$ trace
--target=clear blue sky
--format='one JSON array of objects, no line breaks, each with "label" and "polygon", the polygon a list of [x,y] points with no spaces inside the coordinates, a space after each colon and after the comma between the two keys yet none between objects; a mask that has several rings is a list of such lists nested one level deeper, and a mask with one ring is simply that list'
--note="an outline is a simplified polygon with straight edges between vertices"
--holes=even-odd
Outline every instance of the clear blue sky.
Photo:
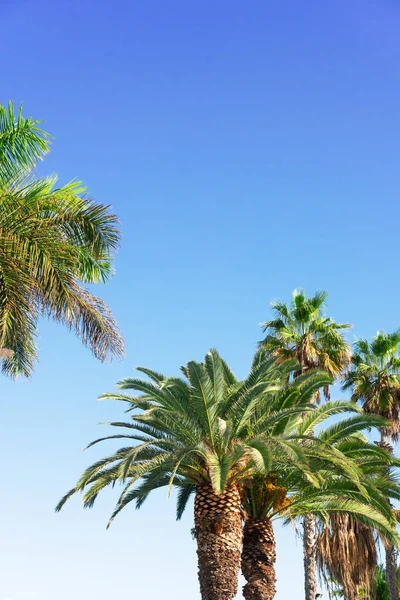
[{"label": "clear blue sky", "polygon": [[[100,365],[67,331],[46,322],[41,327],[39,364],[32,380],[15,384],[3,379],[0,424],[2,463],[0,510],[2,516],[0,600],[100,600],[138,598],[181,600],[198,597],[195,550],[190,534],[192,514],[176,525],[173,501],[158,493],[140,512],[127,509],[107,533],[104,527],[116,496],[106,495],[93,511],[83,512],[77,498],[59,515],[53,515],[54,505],[87,465],[112,447],[81,452],[87,442],[105,432],[96,423],[120,417],[120,407],[95,400],[140,363],[173,374],[187,359],[200,359],[212,345],[218,348],[240,377],[246,374],[271,298],[288,299],[294,287],[329,290],[329,313],[338,320],[356,324],[352,335],[370,336],[380,328],[391,330],[399,327],[399,258],[400,8],[395,0],[337,0],[333,2],[289,0],[146,0],[1,1],[1,101],[23,102],[25,114],[44,119],[56,142],[41,172],[59,172],[61,180],[83,179],[98,202],[111,203],[123,222],[123,242],[117,258],[117,275],[109,285],[98,290],[110,303],[126,340],[126,359],[122,364]],[[301,546],[290,529],[278,530],[278,600],[303,599]]]}]

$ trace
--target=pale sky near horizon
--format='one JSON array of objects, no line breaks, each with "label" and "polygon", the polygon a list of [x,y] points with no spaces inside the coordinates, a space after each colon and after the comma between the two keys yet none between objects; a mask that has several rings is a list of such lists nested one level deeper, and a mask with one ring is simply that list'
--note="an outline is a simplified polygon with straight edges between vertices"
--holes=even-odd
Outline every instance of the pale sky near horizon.
[{"label": "pale sky near horizon", "polygon": [[[46,121],[44,125],[55,137],[52,151],[41,168],[41,173],[59,172],[61,182],[80,177],[98,202],[111,203],[123,222],[123,241],[117,257],[115,279],[97,290],[111,305],[126,340],[126,360],[102,366],[69,333],[54,324],[42,323],[39,341],[40,361],[31,380],[14,383],[3,378],[0,411],[0,441],[3,460],[1,481],[0,600],[121,600],[131,598],[178,600],[199,597],[191,510],[176,524],[173,501],[163,491],[154,495],[139,512],[126,508],[107,532],[105,527],[116,493],[105,493],[92,511],[83,511],[76,497],[56,516],[53,507],[88,464],[117,447],[113,443],[81,452],[88,442],[106,432],[98,422],[122,418],[121,406],[95,400],[119,379],[133,373],[133,365],[145,365],[172,375],[189,359],[201,359],[211,346],[218,348],[240,378],[246,374],[260,331],[258,323],[268,318],[270,299],[289,300],[295,287],[329,290],[329,314],[338,321],[355,323],[351,336],[371,337],[379,329],[390,331],[400,327],[398,265],[399,248],[400,42],[400,6],[393,0],[362,0],[327,2],[291,0],[201,0],[94,1],[4,0],[0,2],[2,65],[1,102],[24,103],[24,113]],[[303,600],[302,548],[292,529],[278,527],[278,600]]]}]

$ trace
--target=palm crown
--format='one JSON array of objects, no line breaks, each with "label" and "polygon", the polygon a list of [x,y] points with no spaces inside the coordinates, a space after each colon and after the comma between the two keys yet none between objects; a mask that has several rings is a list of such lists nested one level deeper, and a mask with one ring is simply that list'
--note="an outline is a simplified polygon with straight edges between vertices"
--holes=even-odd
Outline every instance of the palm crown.
[{"label": "palm crown", "polygon": [[[308,509],[318,512],[333,510],[334,504],[342,493],[343,510],[353,513],[373,489],[373,485],[365,481],[366,473],[388,465],[393,460],[387,452],[366,442],[359,434],[363,429],[381,426],[387,422],[378,416],[362,414],[356,406],[346,402],[331,402],[317,408],[311,402],[316,389],[330,380],[324,372],[310,371],[285,385],[284,380],[295,365],[292,361],[282,365],[272,360],[266,360],[263,349],[256,354],[249,377],[241,382],[237,381],[226,363],[215,350],[210,350],[203,363],[190,362],[182,369],[187,379],[168,377],[146,368],[139,367],[152,381],[134,378],[123,379],[119,384],[120,389],[141,391],[141,396],[111,393],[104,394],[101,398],[127,402],[131,419],[127,422],[111,422],[112,427],[125,428],[125,432],[96,439],[88,447],[110,439],[130,439],[136,442],[95,463],[86,470],[76,485],[58,504],[58,511],[72,494],[82,490],[85,507],[92,507],[101,489],[120,481],[124,487],[112,519],[133,500],[138,508],[155,488],[176,486],[179,490],[177,513],[179,519],[190,495],[197,486],[210,484],[215,494],[223,494],[231,485],[239,483],[244,489],[243,501],[248,503],[248,513],[257,518],[283,516],[284,510],[294,518]],[[391,519],[392,515],[383,495],[374,497],[381,502],[371,507],[370,518],[382,523]],[[351,411],[356,414],[323,430],[315,438],[310,434],[329,417]],[[267,483],[257,500],[253,493],[258,487],[247,484],[254,479]],[[368,510],[359,506],[361,513],[368,520]],[[384,520],[374,511],[377,507],[384,515]],[[251,490],[245,500],[246,489]]]},{"label": "palm crown", "polygon": [[[131,438],[141,443],[132,447],[121,448],[118,452],[95,464],[86,471],[72,492],[88,488],[84,497],[85,504],[91,506],[99,491],[105,486],[118,479],[125,482],[125,488],[119,501],[114,516],[130,501],[135,500],[139,506],[153,487],[178,485],[182,490],[178,510],[179,517],[187,498],[197,485],[210,484],[216,494],[221,494],[231,485],[249,478],[256,472],[270,473],[273,460],[277,468],[280,460],[295,465],[309,480],[315,480],[306,460],[307,451],[294,435],[292,420],[311,408],[308,402],[318,388],[330,379],[324,373],[310,373],[290,384],[283,393],[278,394],[293,363],[281,366],[274,360],[265,360],[265,351],[259,351],[254,360],[250,374],[243,382],[238,382],[228,366],[215,350],[211,350],[203,363],[190,362],[182,369],[187,379],[167,377],[145,368],[137,369],[150,377],[152,381],[129,378],[120,382],[119,389],[140,391],[143,395],[136,397],[124,394],[105,394],[102,398],[126,401],[133,412],[129,423],[110,423],[116,427],[126,427],[129,432],[95,440],[91,445],[110,438]],[[138,488],[130,489],[140,478],[144,478]]]},{"label": "palm crown", "polygon": [[[266,335],[260,343],[272,356],[276,356],[283,360],[290,358],[295,358],[300,367],[295,376],[307,369],[318,368],[326,371],[334,380],[349,363],[351,354],[349,346],[341,333],[352,325],[337,323],[323,314],[327,292],[317,292],[313,297],[306,297],[304,290],[296,289],[293,293],[293,301],[289,304],[278,301],[271,303],[275,318],[261,324]],[[329,386],[324,386],[324,394],[329,400]]]},{"label": "palm crown", "polygon": [[35,341],[38,317],[44,315],[63,323],[73,330],[101,361],[113,354],[122,355],[123,344],[115,322],[106,304],[83,287],[81,283],[95,283],[106,280],[112,272],[112,254],[119,242],[118,220],[106,206],[99,205],[84,197],[85,188],[78,182],[56,188],[57,177],[41,179],[34,176],[32,170],[49,149],[49,135],[39,128],[37,121],[23,118],[21,109],[16,117],[11,102],[7,108],[0,106],[0,346],[3,350],[2,371],[12,376],[30,374],[36,357]]},{"label": "palm crown", "polygon": [[382,415],[390,421],[390,426],[382,428],[383,436],[388,436],[396,441],[400,430],[400,416],[399,412],[400,398],[400,359],[399,354],[400,332],[388,334],[379,331],[371,343],[364,339],[355,342],[355,350],[353,354],[351,369],[344,380],[343,389],[351,389],[352,393],[351,399],[355,402],[361,402],[365,412]]},{"label": "palm crown", "polygon": [[[317,514],[323,521],[332,512],[358,516],[359,520],[374,527],[385,535],[385,527],[382,528],[381,515],[394,526],[394,515],[386,498],[400,499],[400,489],[395,478],[391,478],[391,470],[399,463],[389,453],[373,444],[369,444],[362,432],[367,429],[382,426],[381,418],[369,420],[373,416],[358,413],[320,430],[317,436],[309,437],[316,426],[336,415],[353,412],[351,404],[346,402],[330,402],[309,412],[300,423],[293,423],[297,437],[302,440],[303,447],[308,447],[308,463],[318,481],[317,485],[305,477],[302,472],[292,465],[281,465],[270,475],[257,478],[257,485],[244,486],[244,507],[248,515],[253,519],[278,518],[293,519],[308,513]],[[328,448],[329,454],[324,454]]]}]

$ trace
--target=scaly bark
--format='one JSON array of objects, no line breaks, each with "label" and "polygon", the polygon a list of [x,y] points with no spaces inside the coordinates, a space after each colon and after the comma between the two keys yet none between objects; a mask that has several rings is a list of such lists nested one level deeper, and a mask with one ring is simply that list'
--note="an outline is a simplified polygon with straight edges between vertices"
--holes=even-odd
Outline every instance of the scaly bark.
[{"label": "scaly bark", "polygon": [[391,543],[385,547],[386,569],[386,576],[387,584],[388,588],[389,600],[398,600],[399,596],[398,596],[397,573],[397,552],[395,547]]},{"label": "scaly bark", "polygon": [[313,514],[308,514],[304,517],[303,524],[303,540],[304,562],[305,586],[305,600],[315,600],[317,592],[317,576],[316,553],[317,548],[316,543],[316,520]]},{"label": "scaly bark", "polygon": [[243,535],[242,566],[242,572],[247,582],[243,589],[243,595],[246,600],[274,600],[276,589],[275,585],[276,579],[275,575],[276,545],[272,523],[270,519],[261,520],[257,520],[249,518],[245,523]]},{"label": "scaly bark", "polygon": [[[397,549],[391,544],[385,544],[386,579],[388,590],[389,600],[398,600],[399,596],[398,594],[397,571]],[[386,430],[382,429],[381,432],[381,440],[378,445],[391,454],[393,454],[393,446],[388,442]]]},{"label": "scaly bark", "polygon": [[233,486],[223,494],[218,495],[214,493],[210,485],[202,485],[197,487],[194,507],[195,515],[195,528],[197,543],[198,565],[198,573],[202,600],[233,600],[238,590],[238,578],[240,566],[242,539],[242,525],[240,509],[240,497],[237,487]]}]

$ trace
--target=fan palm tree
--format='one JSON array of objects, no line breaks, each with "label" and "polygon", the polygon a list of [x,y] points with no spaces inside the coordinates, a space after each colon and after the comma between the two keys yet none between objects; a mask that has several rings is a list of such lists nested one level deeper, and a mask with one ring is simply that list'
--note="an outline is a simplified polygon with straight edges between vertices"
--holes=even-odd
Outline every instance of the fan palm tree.
[{"label": "fan palm tree", "polygon": [[122,355],[123,343],[114,320],[106,304],[81,285],[106,281],[112,272],[112,253],[119,243],[118,218],[109,211],[109,207],[97,204],[84,196],[85,189],[78,181],[58,188],[56,176],[43,179],[34,176],[33,169],[49,148],[49,135],[39,128],[38,121],[23,118],[21,108],[16,116],[11,102],[8,107],[0,106],[0,343],[3,372],[13,377],[21,374],[27,376],[31,373],[36,356],[37,319],[43,315],[62,323],[74,331],[101,361],[112,355]]},{"label": "fan palm tree", "polygon": [[[293,419],[316,409],[307,402],[318,389],[329,381],[327,374],[310,372],[287,384],[288,373],[294,365],[277,365],[276,360],[266,360],[264,351],[259,351],[254,359],[251,371],[246,380],[239,383],[217,352],[212,350],[202,363],[190,362],[182,369],[186,379],[165,376],[149,369],[139,368],[151,381],[134,378],[123,380],[119,385],[122,393],[106,394],[102,397],[126,402],[131,413],[131,421],[110,423],[113,427],[126,429],[120,433],[95,440],[91,445],[110,439],[125,438],[136,442],[95,463],[85,471],[74,488],[63,497],[55,510],[59,510],[74,493],[83,492],[84,507],[92,507],[99,493],[105,488],[118,482],[124,486],[109,523],[133,500],[139,508],[154,489],[162,487],[178,488],[177,518],[181,517],[191,494],[195,494],[194,511],[201,596],[205,600],[231,600],[237,593],[242,544],[241,487],[260,476],[270,477],[279,469],[293,469],[313,485],[321,484],[310,466],[310,459],[318,456],[322,464],[333,463],[359,485],[357,466],[328,444],[311,439],[305,444],[303,439],[287,430]],[[381,527],[390,527],[385,516],[371,508]],[[142,392],[138,397],[127,394],[126,390]],[[365,415],[363,419],[382,419]]]},{"label": "fan palm tree", "polygon": [[[294,377],[308,370],[316,368],[326,371],[333,380],[338,377],[350,362],[351,356],[350,347],[344,338],[342,332],[350,328],[351,324],[340,324],[328,317],[323,316],[326,306],[327,292],[321,291],[310,297],[306,297],[304,290],[296,289],[293,293],[293,299],[289,305],[278,301],[271,303],[274,318],[261,324],[266,335],[259,345],[268,351],[268,355],[277,357],[282,360],[295,358],[300,368],[294,373]],[[330,397],[329,385],[325,385],[323,394],[328,401]],[[315,396],[319,402],[319,392]]]},{"label": "fan palm tree", "polygon": [[[400,399],[400,359],[399,354],[400,332],[390,333],[378,332],[374,339],[370,342],[364,339],[359,340],[355,344],[351,368],[344,380],[343,389],[352,391],[351,400],[361,403],[363,410],[368,413],[381,415],[389,420],[389,425],[381,428],[381,445],[391,451],[393,450],[390,442],[396,442],[400,431],[400,417],[399,413]],[[398,588],[396,571],[397,565],[397,551],[393,544],[387,543],[385,547],[386,561],[386,573],[390,600],[398,600]]]},{"label": "fan palm tree", "polygon": [[[318,368],[327,372],[333,379],[337,378],[350,362],[351,355],[350,348],[343,336],[343,332],[351,326],[347,324],[340,324],[324,315],[327,293],[322,291],[311,297],[306,297],[304,290],[296,289],[293,293],[292,303],[288,304],[278,301],[272,303],[274,318],[261,324],[266,335],[260,343],[261,347],[265,348],[270,356],[275,356],[282,360],[295,357],[300,368],[294,373],[295,377],[309,369]],[[305,573],[305,600],[314,600],[317,592],[316,545],[316,524],[315,517],[310,514],[304,517],[303,526],[304,569]],[[324,396],[328,401],[330,396],[328,383],[323,390]],[[320,394],[317,390],[315,401],[319,402]]]}]

